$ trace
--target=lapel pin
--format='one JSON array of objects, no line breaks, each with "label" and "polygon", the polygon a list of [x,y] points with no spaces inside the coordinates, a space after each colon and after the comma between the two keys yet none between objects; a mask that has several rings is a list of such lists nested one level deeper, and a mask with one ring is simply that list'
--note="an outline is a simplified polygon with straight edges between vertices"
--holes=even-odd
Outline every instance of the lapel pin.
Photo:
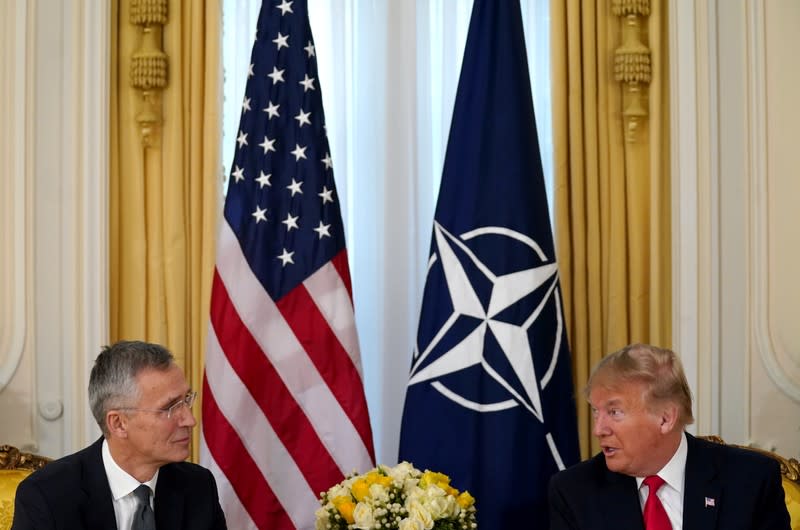
[{"label": "lapel pin", "polygon": [[705,507],[715,507],[715,499],[713,498],[705,497],[704,506]]}]

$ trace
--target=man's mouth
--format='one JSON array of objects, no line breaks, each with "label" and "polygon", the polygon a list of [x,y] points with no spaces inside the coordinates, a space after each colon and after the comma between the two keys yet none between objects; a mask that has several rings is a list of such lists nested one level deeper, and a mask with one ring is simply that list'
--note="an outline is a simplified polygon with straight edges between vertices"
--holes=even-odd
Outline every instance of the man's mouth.
[{"label": "man's mouth", "polygon": [[618,450],[617,448],[613,447],[607,447],[605,446],[601,448],[603,453],[606,457],[613,456]]}]

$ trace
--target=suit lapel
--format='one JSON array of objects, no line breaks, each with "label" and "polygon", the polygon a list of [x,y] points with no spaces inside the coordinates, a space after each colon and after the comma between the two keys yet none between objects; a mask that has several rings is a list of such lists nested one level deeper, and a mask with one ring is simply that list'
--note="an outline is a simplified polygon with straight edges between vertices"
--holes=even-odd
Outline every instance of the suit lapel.
[{"label": "suit lapel", "polygon": [[161,528],[178,529],[182,528],[183,520],[185,496],[183,490],[177,482],[175,471],[172,465],[168,464],[160,468],[158,480],[156,486],[156,492],[154,500],[156,527]]},{"label": "suit lapel", "polygon": [[110,488],[103,463],[101,450],[103,438],[101,438],[86,449],[82,457],[83,476],[82,481],[83,492],[87,500],[82,510],[86,528],[103,528],[116,527],[116,520]]},{"label": "suit lapel", "polygon": [[704,442],[698,440],[687,433],[688,448],[685,479],[685,487],[683,509],[683,528],[692,528],[715,529],[717,517],[722,501],[722,486],[718,474],[718,466],[715,454]]},{"label": "suit lapel", "polygon": [[644,530],[641,506],[639,500],[635,478],[612,472],[607,470],[607,487],[601,488],[600,493],[603,497],[603,505],[609,507],[605,512],[606,519],[604,528],[613,529]]}]

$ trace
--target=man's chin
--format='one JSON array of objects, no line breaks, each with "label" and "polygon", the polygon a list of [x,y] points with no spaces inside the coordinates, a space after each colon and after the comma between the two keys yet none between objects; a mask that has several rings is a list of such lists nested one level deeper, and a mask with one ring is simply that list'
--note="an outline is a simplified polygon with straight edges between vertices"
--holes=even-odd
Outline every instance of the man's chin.
[{"label": "man's chin", "polygon": [[625,466],[621,459],[619,454],[615,453],[608,454],[604,452],[604,455],[607,469],[614,472],[621,473],[625,473]]},{"label": "man's chin", "polygon": [[190,455],[189,444],[184,445],[175,445],[171,453],[171,462],[180,462],[186,460]]},{"label": "man's chin", "polygon": [[178,463],[186,461],[189,457],[190,455],[188,451],[186,452],[181,454],[177,454],[172,458],[171,463]]}]

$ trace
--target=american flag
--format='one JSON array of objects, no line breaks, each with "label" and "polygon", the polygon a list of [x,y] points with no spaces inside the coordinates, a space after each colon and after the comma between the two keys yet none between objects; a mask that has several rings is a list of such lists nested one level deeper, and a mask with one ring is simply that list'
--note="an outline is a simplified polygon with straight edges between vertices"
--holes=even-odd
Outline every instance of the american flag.
[{"label": "american flag", "polygon": [[318,495],[353,471],[363,471],[374,464],[374,449],[362,381],[345,240],[326,133],[315,51],[305,0],[265,0],[261,7],[220,233],[213,281],[203,390],[201,462],[213,471],[230,528],[313,529]]}]

